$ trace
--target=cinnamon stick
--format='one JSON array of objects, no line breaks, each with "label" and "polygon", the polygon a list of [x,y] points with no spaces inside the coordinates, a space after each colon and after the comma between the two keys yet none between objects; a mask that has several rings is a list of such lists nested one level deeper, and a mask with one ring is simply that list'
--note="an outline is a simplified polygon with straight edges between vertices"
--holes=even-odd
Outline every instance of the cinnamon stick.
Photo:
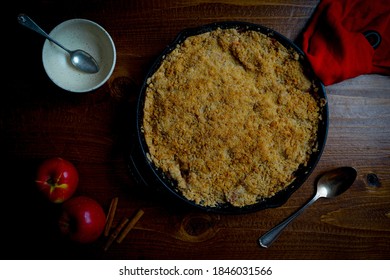
[{"label": "cinnamon stick", "polygon": [[104,236],[108,236],[111,229],[115,214],[118,202],[118,197],[116,197],[112,199],[109,209],[105,226],[104,232]]},{"label": "cinnamon stick", "polygon": [[130,220],[127,218],[123,218],[120,224],[116,227],[114,231],[110,236],[108,240],[105,245],[104,250],[105,251],[109,250],[108,249],[116,238],[120,232],[128,222]]},{"label": "cinnamon stick", "polygon": [[134,226],[142,216],[144,213],[144,212],[141,208],[136,214],[130,221],[117,239],[116,238],[117,243],[121,243],[123,240]]}]

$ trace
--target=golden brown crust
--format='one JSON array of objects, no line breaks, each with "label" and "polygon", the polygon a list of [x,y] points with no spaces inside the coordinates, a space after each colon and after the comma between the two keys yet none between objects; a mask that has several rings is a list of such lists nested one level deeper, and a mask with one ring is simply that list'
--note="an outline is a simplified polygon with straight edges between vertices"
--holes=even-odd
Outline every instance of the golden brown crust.
[{"label": "golden brown crust", "polygon": [[229,203],[239,207],[254,204],[260,199],[270,197],[287,186],[294,178],[294,173],[300,165],[306,165],[311,153],[316,149],[316,136],[319,118],[319,106],[317,101],[310,93],[312,86],[311,82],[303,73],[302,66],[296,53],[287,49],[275,40],[255,31],[239,32],[235,29],[217,30],[188,38],[165,57],[160,67],[148,81],[145,100],[143,127],[150,158],[154,164],[178,183],[178,189],[188,199],[198,204],[213,207],[219,204]]}]

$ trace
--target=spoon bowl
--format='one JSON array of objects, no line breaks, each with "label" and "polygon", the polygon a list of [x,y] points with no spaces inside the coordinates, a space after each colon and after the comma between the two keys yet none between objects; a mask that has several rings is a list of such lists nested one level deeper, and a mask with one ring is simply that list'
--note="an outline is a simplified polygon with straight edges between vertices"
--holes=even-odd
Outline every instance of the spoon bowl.
[{"label": "spoon bowl", "polygon": [[320,192],[322,196],[320,197],[330,198],[335,197],[341,194],[347,190],[353,183],[356,179],[357,173],[355,169],[351,167],[341,167],[332,170],[323,174],[319,179],[317,183],[317,192]]},{"label": "spoon bowl", "polygon": [[70,59],[73,65],[77,68],[87,73],[92,73],[90,74],[96,73],[99,71],[99,67],[95,59],[88,53],[82,50],[78,49],[79,50],[72,51],[68,51],[70,55]]},{"label": "spoon bowl", "polygon": [[261,247],[267,248],[275,241],[285,228],[309,206],[313,204],[317,199],[322,198],[332,198],[337,196],[343,193],[352,185],[355,180],[357,176],[357,172],[354,168],[350,167],[341,167],[334,169],[327,172],[322,175],[317,182],[317,190],[315,194],[309,202],[308,202],[296,212],[294,213],[282,222],[276,226],[259,238],[259,243]]}]

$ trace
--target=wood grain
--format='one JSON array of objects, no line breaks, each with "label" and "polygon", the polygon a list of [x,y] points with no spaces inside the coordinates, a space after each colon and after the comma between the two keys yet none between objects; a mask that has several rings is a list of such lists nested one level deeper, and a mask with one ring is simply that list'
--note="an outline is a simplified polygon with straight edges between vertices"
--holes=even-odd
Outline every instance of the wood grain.
[{"label": "wood grain", "polygon": [[[78,11],[70,8],[69,2],[80,2],[71,0],[16,0],[7,10],[11,35],[9,50],[21,56],[12,62],[3,82],[4,89],[0,97],[0,148],[2,193],[0,199],[2,220],[1,239],[11,245],[1,250],[1,259],[281,259],[389,259],[390,252],[390,77],[376,75],[365,75],[327,87],[330,117],[328,137],[325,150],[316,168],[302,187],[297,190],[283,206],[243,215],[225,215],[205,213],[178,203],[153,188],[143,188],[134,180],[128,169],[128,157],[132,141],[135,104],[139,88],[150,65],[163,49],[183,29],[217,21],[240,20],[262,24],[276,30],[296,42],[319,2],[306,0],[284,1],[183,0],[179,1],[147,0],[83,0]],[[59,89],[50,82],[43,69],[40,57],[43,39],[17,24],[16,15],[21,12],[28,14],[48,31],[64,20],[77,17],[88,18],[101,24],[112,36],[117,48],[117,65],[112,77],[103,87],[90,94],[70,94]],[[107,240],[104,236],[96,243],[82,246],[63,239],[58,233],[55,221],[61,206],[47,203],[36,191],[34,184],[35,169],[42,160],[51,156],[61,156],[75,163],[80,173],[80,184],[77,193],[91,196],[99,201],[107,212],[112,198],[119,197],[113,228],[118,225],[122,217],[129,217],[138,209],[144,209],[144,215],[120,245],[114,242],[106,252],[102,249]],[[315,180],[322,172],[343,165],[354,166],[358,172],[358,179],[346,193],[334,199],[320,199],[289,226],[272,246],[266,250],[257,245],[258,237],[303,205],[313,195]]]}]

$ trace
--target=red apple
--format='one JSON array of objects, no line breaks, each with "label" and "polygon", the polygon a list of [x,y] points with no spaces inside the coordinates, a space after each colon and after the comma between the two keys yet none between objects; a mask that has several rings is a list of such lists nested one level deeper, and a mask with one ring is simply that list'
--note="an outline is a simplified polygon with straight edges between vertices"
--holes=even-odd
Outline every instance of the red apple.
[{"label": "red apple", "polygon": [[99,238],[103,231],[105,226],[106,218],[105,212],[99,203],[95,200],[89,197],[83,196],[77,196],[65,201],[62,206],[62,214],[60,215],[59,222],[60,231],[71,240],[81,243],[90,243],[95,241]]},{"label": "red apple", "polygon": [[70,162],[66,160],[59,157],[54,157],[46,160],[42,162],[38,169],[36,176],[36,184],[41,192],[51,201],[55,203],[61,203],[68,199],[73,195],[76,190],[78,184],[79,178],[78,172],[74,165]]}]

